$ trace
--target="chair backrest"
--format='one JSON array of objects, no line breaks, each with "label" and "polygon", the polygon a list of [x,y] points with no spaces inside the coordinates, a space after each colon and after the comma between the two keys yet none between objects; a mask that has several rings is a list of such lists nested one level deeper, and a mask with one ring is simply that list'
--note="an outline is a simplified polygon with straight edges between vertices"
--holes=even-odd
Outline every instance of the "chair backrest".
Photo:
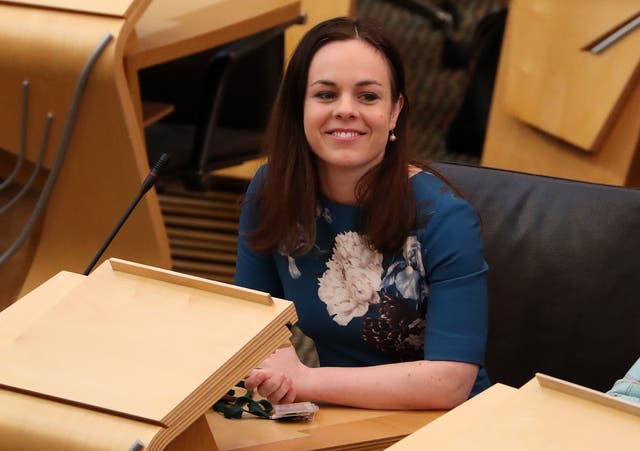
[{"label": "chair backrest", "polygon": [[451,182],[478,211],[482,221],[485,255],[490,269],[488,275],[490,318],[486,365],[491,380],[518,387],[540,372],[601,391],[607,391],[640,356],[640,190],[567,180],[487,168],[443,163],[438,163],[433,166]]},{"label": "chair backrest", "polygon": [[205,189],[207,174],[213,169],[230,166],[260,155],[263,135],[278,88],[284,63],[284,26],[262,32],[217,48],[211,49],[141,71],[139,75],[142,99],[150,101],[168,103],[174,106],[174,112],[162,120],[144,128],[150,162],[154,162],[163,153],[167,153],[170,158],[164,173],[165,178],[183,178],[188,188]]}]

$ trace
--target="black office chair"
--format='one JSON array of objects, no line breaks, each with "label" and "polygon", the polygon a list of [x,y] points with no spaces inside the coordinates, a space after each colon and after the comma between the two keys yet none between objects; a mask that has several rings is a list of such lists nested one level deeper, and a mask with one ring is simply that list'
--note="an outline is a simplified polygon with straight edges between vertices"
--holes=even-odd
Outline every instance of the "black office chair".
[{"label": "black office chair", "polygon": [[640,356],[640,303],[638,299],[640,232],[640,190],[460,164],[435,163],[435,168],[454,184],[481,215],[485,260],[488,264],[489,320],[486,366],[491,381],[519,387],[540,372],[600,391],[607,391]]},{"label": "black office chair", "polygon": [[[261,153],[261,143],[268,118],[280,81],[284,60],[284,31],[291,23],[281,26],[214,49],[195,54],[172,62],[147,69],[139,73],[142,100],[169,103],[175,106],[174,112],[162,120],[146,127],[145,134],[150,165],[163,153],[167,153],[170,158],[162,179],[181,179],[188,190],[204,190],[208,188],[210,170],[231,166],[256,157]],[[304,21],[302,16],[296,23]]]}]

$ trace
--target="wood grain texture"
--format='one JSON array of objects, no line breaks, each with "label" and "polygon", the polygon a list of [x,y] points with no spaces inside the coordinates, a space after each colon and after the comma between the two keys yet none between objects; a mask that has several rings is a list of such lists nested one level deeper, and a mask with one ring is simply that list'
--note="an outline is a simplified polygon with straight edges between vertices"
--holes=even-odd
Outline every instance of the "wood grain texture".
[{"label": "wood grain texture", "polygon": [[338,406],[322,405],[312,422],[287,422],[269,421],[248,417],[240,420],[226,419],[220,414],[215,412],[207,412],[207,419],[216,437],[216,441],[220,450],[267,451],[314,449],[346,450],[363,449],[369,450],[384,449],[443,415],[446,411],[391,411],[367,409],[360,409]]},{"label": "wood grain texture", "polygon": [[635,73],[640,67],[640,33],[632,33],[601,54],[596,55],[585,50],[588,44],[621,24],[640,11],[640,4],[635,0],[618,0],[614,2],[602,0],[567,0],[559,2],[553,0],[511,1],[509,12],[510,27],[518,31],[509,35],[510,45],[506,78],[505,109],[519,119],[586,151],[596,151],[609,130],[627,97]]},{"label": "wood grain texture", "polygon": [[[466,449],[483,450],[506,449],[531,450],[562,450],[571,449],[590,450],[615,449],[635,449],[640,431],[640,422],[637,415],[595,402],[593,392],[577,385],[568,390],[564,386],[571,385],[563,381],[552,384],[542,384],[536,377],[517,390],[500,384],[495,385],[389,448],[390,451],[420,449],[419,444],[429,443],[436,450],[462,450]],[[625,403],[610,397],[613,403]]]},{"label": "wood grain texture", "polygon": [[[0,111],[0,146],[17,155],[20,147],[19,129],[22,81],[26,78],[30,83],[27,147],[27,160],[36,161],[46,114],[52,111],[54,118],[44,160],[45,167],[50,169],[62,144],[63,132],[79,76],[89,56],[107,33],[114,37],[98,60],[88,79],[61,168],[47,203],[37,248],[20,293],[26,293],[62,269],[81,273],[137,193],[148,171],[148,164],[141,130],[135,115],[122,65],[124,45],[132,26],[123,18],[76,13],[60,10],[25,7],[2,3],[0,7],[0,20],[3,30],[0,51],[0,85],[3,107]],[[168,243],[156,195],[150,191],[105,254],[104,258],[115,255],[158,266],[170,267],[170,259]],[[133,19],[142,11],[143,1],[130,11]]]},{"label": "wood grain texture", "polygon": [[294,19],[300,14],[300,0],[244,0],[240,3],[236,0],[184,0],[180,2],[169,0],[154,0],[136,26],[137,40],[128,53],[128,64],[138,69],[151,66],[193,53],[218,46]]},{"label": "wood grain texture", "polygon": [[[137,438],[148,444],[160,427],[59,402],[10,390],[0,387],[0,449],[10,449],[16,451],[42,449],[57,451],[81,450],[95,447],[98,441],[102,449],[128,449]],[[71,291],[85,280],[84,276],[74,273],[62,271],[6,309],[0,315],[0,343],[14,343],[19,341],[25,330],[45,318]],[[29,434],[24,434],[24,427],[28,428]]]},{"label": "wood grain texture", "polygon": [[0,2],[1,3],[10,3],[27,6],[32,6],[49,9],[59,9],[91,14],[106,15],[117,17],[126,17],[130,16],[140,3],[144,3],[148,4],[151,0],[144,0],[143,2],[133,2],[130,0],[111,0],[107,1],[91,0],[10,0]]},{"label": "wood grain texture", "polygon": [[[512,45],[514,36],[521,31],[508,19],[492,102],[488,128],[481,161],[481,165],[531,173],[615,185],[640,186],[640,81],[637,74],[630,82],[628,91],[625,96],[614,121],[596,151],[588,152],[559,138],[538,129],[520,120],[506,109],[506,91],[513,52]],[[517,7],[522,3],[514,2],[512,7]],[[558,113],[549,108],[550,114]]]},{"label": "wood grain texture", "polygon": [[614,397],[604,393],[543,374],[537,372],[536,379],[540,386],[551,389],[574,396],[624,412],[640,417],[640,404],[635,403],[619,398]]},{"label": "wood grain texture", "polygon": [[151,449],[163,449],[180,433],[196,422],[228,389],[291,336],[287,325],[297,322],[294,304],[277,298],[269,305],[249,301],[249,291],[164,270],[119,260],[108,260],[87,277],[63,271],[0,314],[0,395],[10,402],[11,410],[0,410],[1,430],[15,438],[30,431],[30,423],[21,419],[40,415],[40,404],[46,413],[59,411],[59,415],[38,422],[44,429],[34,434],[39,441],[48,438],[53,444],[83,427],[77,416],[84,410],[91,426],[83,435],[108,449],[113,449],[105,437],[125,433],[125,442],[133,443],[130,435],[146,431],[143,442]]}]

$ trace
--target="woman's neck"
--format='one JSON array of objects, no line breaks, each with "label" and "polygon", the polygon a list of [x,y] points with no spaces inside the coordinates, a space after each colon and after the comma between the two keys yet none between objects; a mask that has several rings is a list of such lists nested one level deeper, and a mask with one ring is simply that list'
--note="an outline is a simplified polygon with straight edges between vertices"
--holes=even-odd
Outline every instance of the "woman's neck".
[{"label": "woman's neck", "polygon": [[332,201],[340,204],[351,205],[355,205],[358,203],[356,198],[355,191],[357,184],[360,179],[361,175],[350,171],[342,171],[333,169],[329,170],[324,170],[318,167],[318,174],[320,185],[320,189],[325,196]]}]

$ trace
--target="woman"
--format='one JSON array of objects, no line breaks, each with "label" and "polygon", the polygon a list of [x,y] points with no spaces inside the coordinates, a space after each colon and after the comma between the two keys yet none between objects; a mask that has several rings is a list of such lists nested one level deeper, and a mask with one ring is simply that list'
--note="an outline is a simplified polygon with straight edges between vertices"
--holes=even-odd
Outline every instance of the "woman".
[{"label": "woman", "polygon": [[244,383],[275,404],[307,400],[369,408],[396,409],[449,409],[490,385],[483,365],[487,328],[486,270],[476,212],[425,165],[410,164],[406,139],[406,101],[403,66],[395,50],[374,26],[347,18],[336,18],[315,26],[302,39],[288,65],[268,128],[266,147],[269,162],[259,170],[248,189],[241,218],[236,283],[294,301],[301,330],[315,341],[321,367],[312,369],[301,363],[292,347],[276,351],[247,377]]}]

